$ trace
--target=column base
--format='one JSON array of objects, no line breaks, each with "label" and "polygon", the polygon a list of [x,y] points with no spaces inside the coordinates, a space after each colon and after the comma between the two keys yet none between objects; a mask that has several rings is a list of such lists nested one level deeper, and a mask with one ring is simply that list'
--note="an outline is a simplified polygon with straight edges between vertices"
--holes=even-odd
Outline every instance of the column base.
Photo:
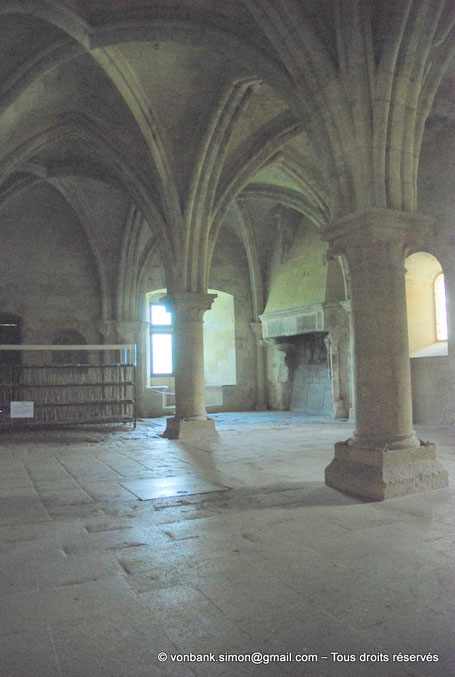
[{"label": "column base", "polygon": [[215,421],[209,418],[203,419],[187,419],[176,417],[169,417],[167,420],[167,426],[165,431],[162,436],[169,439],[179,439],[185,441],[192,441],[201,440],[214,442],[219,441],[219,436],[215,426]]},{"label": "column base", "polygon": [[349,416],[349,412],[345,404],[344,400],[341,399],[334,402],[332,409],[332,415],[333,419],[347,419]]},{"label": "column base", "polygon": [[335,457],[325,470],[325,484],[344,493],[361,498],[378,501],[402,496],[433,489],[448,487],[448,474],[436,459],[434,443],[420,441],[420,445],[401,449],[390,449],[386,446],[382,449],[364,449],[356,447],[352,440],[335,444]]}]

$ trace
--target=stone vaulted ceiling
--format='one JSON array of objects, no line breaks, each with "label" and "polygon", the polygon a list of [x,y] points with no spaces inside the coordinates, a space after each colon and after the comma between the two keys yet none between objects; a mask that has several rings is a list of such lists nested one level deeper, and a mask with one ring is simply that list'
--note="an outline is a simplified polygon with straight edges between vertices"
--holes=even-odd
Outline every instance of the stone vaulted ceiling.
[{"label": "stone vaulted ceiling", "polygon": [[2,0],[0,10],[0,205],[39,182],[47,182],[80,209],[84,178],[103,186],[101,193],[139,209],[178,281],[190,291],[206,287],[211,254],[219,231],[236,198],[253,206],[268,200],[299,211],[320,228],[336,215],[366,205],[414,210],[418,162],[424,127],[453,120],[453,3],[441,0],[357,2],[274,0]]}]

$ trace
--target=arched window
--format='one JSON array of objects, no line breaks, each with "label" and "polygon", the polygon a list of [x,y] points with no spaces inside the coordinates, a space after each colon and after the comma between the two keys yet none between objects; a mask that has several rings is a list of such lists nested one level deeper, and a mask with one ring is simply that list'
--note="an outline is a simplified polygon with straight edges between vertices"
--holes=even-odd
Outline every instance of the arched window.
[{"label": "arched window", "polygon": [[447,333],[446,303],[443,272],[440,262],[431,254],[427,252],[416,252],[406,259],[406,301],[407,309],[410,357],[417,358],[447,355],[448,346]]},{"label": "arched window", "polygon": [[[207,292],[217,294],[211,309],[204,314],[204,353],[205,381],[208,386],[236,385],[236,360],[234,300],[233,295],[210,288]],[[173,356],[174,322],[172,315],[159,300],[167,294],[165,288],[147,294],[147,316],[149,327],[150,344],[149,357],[150,370],[149,374],[150,378],[173,376]]]},{"label": "arched window", "polygon": [[446,306],[446,298],[444,274],[441,273],[436,276],[434,283],[435,312],[436,322],[436,335],[438,341],[447,341],[448,337]]},{"label": "arched window", "polygon": [[154,376],[173,375],[173,323],[172,316],[158,300],[149,302],[150,349],[150,375]]}]

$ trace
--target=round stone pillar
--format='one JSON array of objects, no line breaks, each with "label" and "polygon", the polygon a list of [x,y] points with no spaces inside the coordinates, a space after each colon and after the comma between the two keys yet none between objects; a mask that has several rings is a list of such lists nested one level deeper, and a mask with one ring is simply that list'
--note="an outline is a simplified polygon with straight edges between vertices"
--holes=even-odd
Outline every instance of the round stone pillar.
[{"label": "round stone pillar", "polygon": [[354,375],[356,410],[356,444],[365,447],[382,445],[405,446],[417,444],[412,429],[412,409],[410,367],[405,289],[404,248],[394,241],[378,240],[366,246],[349,248],[346,254],[351,273],[351,301],[354,342]]},{"label": "round stone pillar", "polygon": [[173,315],[174,329],[174,365],[175,387],[175,416],[167,419],[167,426],[164,436],[172,439],[195,438],[218,439],[214,421],[207,417],[205,406],[204,358],[203,351],[203,315],[211,307],[216,294],[190,293],[170,293],[160,300]]},{"label": "round stone pillar", "polygon": [[255,336],[256,342],[256,398],[255,411],[265,411],[267,408],[266,381],[266,362],[265,345],[262,332],[262,322],[256,321],[249,324]]},{"label": "round stone pillar", "polygon": [[340,219],[326,233],[333,253],[344,255],[349,267],[350,278],[354,360],[354,382],[356,409],[356,430],[352,439],[335,445],[335,458],[326,469],[326,484],[351,495],[380,500],[407,494],[426,489],[447,486],[448,475],[435,459],[434,445],[417,441],[412,428],[412,405],[406,304],[404,259],[406,246],[428,227],[432,221],[419,215],[388,210],[372,209]]}]

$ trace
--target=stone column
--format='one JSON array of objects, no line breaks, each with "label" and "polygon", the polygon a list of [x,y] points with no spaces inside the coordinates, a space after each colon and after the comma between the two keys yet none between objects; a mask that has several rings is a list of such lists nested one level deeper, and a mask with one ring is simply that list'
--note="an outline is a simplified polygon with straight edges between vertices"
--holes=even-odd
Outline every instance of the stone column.
[{"label": "stone column", "polygon": [[328,333],[324,340],[326,346],[329,375],[332,387],[333,401],[332,415],[334,419],[346,419],[349,415],[349,407],[345,398],[346,384],[344,383],[347,375],[342,372],[342,351],[346,349],[345,343],[346,343],[345,335],[348,330],[346,320],[346,314],[340,303],[331,303],[324,306],[324,328]]},{"label": "stone column", "polygon": [[348,412],[343,398],[341,394],[339,348],[339,339],[336,331],[331,331],[324,340],[325,346],[326,344],[329,376],[332,388],[333,400],[332,415],[334,419],[344,419],[348,417]]},{"label": "stone column", "polygon": [[371,499],[382,500],[423,490],[448,486],[448,474],[436,460],[434,444],[418,442],[412,429],[411,387],[406,308],[404,259],[406,245],[429,226],[430,220],[423,216],[391,210],[370,209],[343,218],[328,229],[326,234],[334,253],[345,255],[350,270],[352,315],[354,346],[354,367],[356,418],[356,430],[353,438],[335,445],[335,458],[325,470],[326,484],[349,494]]},{"label": "stone column", "polygon": [[208,418],[205,408],[205,390],[203,344],[203,315],[211,307],[216,294],[192,293],[183,292],[169,294],[160,300],[173,315],[174,329],[174,363],[175,385],[175,416],[167,419],[167,428],[163,436],[172,439],[218,439],[218,434],[213,420]]},{"label": "stone column", "polygon": [[353,342],[352,314],[351,310],[351,299],[339,302],[346,314],[347,318],[347,339],[345,347],[348,365],[347,384],[346,390],[350,401],[350,406],[348,414],[348,419],[351,423],[355,421],[355,403],[354,380],[354,365]]},{"label": "stone column", "polygon": [[292,391],[293,359],[296,348],[296,344],[286,339],[286,337],[273,337],[264,339],[265,344],[277,350],[278,358],[278,372],[276,378],[276,382],[279,386],[279,390],[276,391],[275,400],[271,407],[281,410],[290,410],[291,405]]},{"label": "stone column", "polygon": [[256,399],[255,410],[260,411],[265,411],[267,408],[266,383],[266,362],[265,345],[262,332],[262,324],[260,321],[250,322],[250,326],[255,336],[256,340]]},{"label": "stone column", "polygon": [[455,412],[454,408],[455,404],[455,260],[453,256],[441,256],[441,261],[443,268],[446,292],[447,321],[448,333],[448,355],[450,378],[451,387],[449,409],[448,413],[449,417],[448,424],[455,424]]}]

